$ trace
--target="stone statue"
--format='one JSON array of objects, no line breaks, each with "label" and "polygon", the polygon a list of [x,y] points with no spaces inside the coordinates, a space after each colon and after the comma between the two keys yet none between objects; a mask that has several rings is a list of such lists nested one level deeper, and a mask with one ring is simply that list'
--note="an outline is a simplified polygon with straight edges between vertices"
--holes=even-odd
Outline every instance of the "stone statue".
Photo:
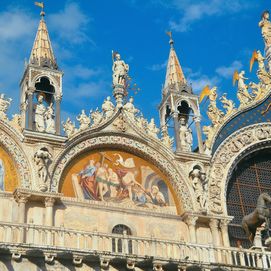
[{"label": "stone statue", "polygon": [[35,125],[36,131],[40,132],[44,132],[45,130],[45,116],[46,108],[43,103],[43,96],[40,94],[39,93],[37,100],[38,98],[38,102],[35,107],[35,115],[34,119],[35,121]]},{"label": "stone statue", "polygon": [[5,99],[5,94],[0,94],[0,118],[3,120],[7,120],[7,116],[6,113],[8,109],[8,107],[9,107],[12,100],[11,98]]},{"label": "stone statue", "polygon": [[22,127],[21,123],[22,125],[21,115],[19,114],[15,114],[11,116],[13,117],[12,120],[11,119],[10,123],[13,127],[19,131],[22,131]]},{"label": "stone statue", "polygon": [[95,127],[100,123],[101,123],[103,119],[103,115],[98,109],[97,107],[95,111],[90,110],[92,111],[90,111],[90,116],[92,120],[92,126],[90,127]]},{"label": "stone statue", "polygon": [[215,107],[210,104],[208,107],[207,113],[208,117],[211,121],[213,125],[213,126],[217,126],[217,125],[221,124],[222,121],[224,116],[224,113],[216,107]]},{"label": "stone statue", "polygon": [[156,126],[154,120],[154,118],[151,118],[150,122],[147,126],[147,133],[152,136],[156,138],[158,138],[157,135],[157,134],[159,131],[159,130]]},{"label": "stone statue", "polygon": [[49,103],[51,104],[47,107],[47,110],[44,115],[45,116],[46,130],[44,130],[48,133],[56,134],[55,133],[56,131],[55,126],[55,122],[54,118],[55,116],[54,114],[53,103]]},{"label": "stone statue", "polygon": [[214,87],[210,89],[210,94],[208,96],[210,101],[210,105],[213,105],[211,106],[216,107],[217,93],[217,87]]},{"label": "stone statue", "polygon": [[129,69],[129,65],[127,64],[122,60],[121,61],[120,54],[118,53],[114,53],[113,56],[113,64],[112,68],[113,74],[113,86],[119,85],[124,86],[126,86],[126,82],[128,74]]},{"label": "stone statue", "polygon": [[106,119],[110,118],[113,115],[115,107],[114,106],[112,102],[111,103],[111,99],[109,95],[104,101],[104,103],[102,105],[102,111],[104,112],[105,116]]},{"label": "stone statue", "polygon": [[234,102],[232,100],[228,100],[226,97],[226,93],[224,93],[221,97],[220,99],[223,105],[223,107],[226,111],[225,117],[229,116],[230,115],[235,111],[236,111]]},{"label": "stone statue", "polygon": [[144,117],[142,113],[141,113],[139,117],[136,118],[137,122],[137,126],[141,129],[145,131],[146,131],[146,128],[148,123]]},{"label": "stone statue", "polygon": [[193,142],[192,131],[188,126],[184,117],[181,117],[180,120],[180,125],[179,132],[180,142],[181,150],[184,151],[191,151],[192,146]]},{"label": "stone statue", "polygon": [[68,118],[65,124],[63,121],[62,123],[64,130],[68,137],[70,137],[77,132],[76,128],[75,127],[75,123],[71,123],[73,122],[69,119],[71,118]]},{"label": "stone statue", "polygon": [[251,213],[245,216],[242,220],[242,226],[246,233],[252,244],[253,242],[257,228],[261,226],[264,222],[265,224],[265,229],[267,232],[268,238],[269,236],[270,215],[270,210],[268,206],[267,207],[267,203],[271,203],[271,198],[269,194],[267,193],[263,193],[258,197],[257,202],[256,209]]},{"label": "stone statue", "polygon": [[248,87],[245,83],[245,80],[249,79],[245,77],[245,71],[241,71],[238,75],[238,86],[237,97],[240,102],[240,105],[241,107],[246,105],[251,102],[252,98],[248,91]]},{"label": "stone statue", "polygon": [[136,114],[140,111],[137,109],[136,109],[133,103],[134,101],[133,97],[130,97],[128,102],[123,106],[123,108],[128,114],[131,118],[134,118],[135,114]]},{"label": "stone statue", "polygon": [[192,185],[194,189],[197,201],[202,209],[205,209],[206,207],[207,198],[206,187],[206,176],[205,172],[203,172],[198,168],[195,167],[190,173],[190,176],[189,176],[192,182]]},{"label": "stone statue", "polygon": [[38,174],[39,180],[40,181],[39,186],[41,191],[47,191],[48,187],[48,167],[52,157],[47,148],[41,148],[41,149],[37,151],[34,155],[34,160],[37,167]]},{"label": "stone statue", "polygon": [[269,17],[270,15],[268,10],[264,11],[262,15],[262,19],[259,23],[259,27],[260,27],[262,31],[262,35],[265,43],[265,47],[267,48],[270,47],[271,43],[271,25]]},{"label": "stone statue", "polygon": [[258,50],[257,53],[258,69],[259,71],[263,71],[265,70],[265,66],[264,61],[265,59],[262,55],[260,50]]},{"label": "stone statue", "polygon": [[82,110],[80,115],[77,117],[76,118],[79,122],[80,124],[79,131],[82,131],[90,127],[90,123],[91,121],[89,117],[85,114],[85,110]]},{"label": "stone statue", "polygon": [[161,130],[162,135],[162,139],[161,139],[163,144],[169,148],[172,148],[174,140],[175,139],[171,138],[168,134],[168,131],[166,126],[163,126]]}]

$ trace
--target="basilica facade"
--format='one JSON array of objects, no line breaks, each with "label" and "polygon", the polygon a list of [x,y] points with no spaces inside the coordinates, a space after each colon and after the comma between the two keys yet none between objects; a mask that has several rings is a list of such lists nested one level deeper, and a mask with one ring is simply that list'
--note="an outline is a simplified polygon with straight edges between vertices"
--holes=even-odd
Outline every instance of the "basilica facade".
[{"label": "basilica facade", "polygon": [[[6,115],[11,101],[3,92],[0,97],[0,270],[26,271],[109,270],[267,270],[271,270],[271,258],[269,232],[269,212],[268,205],[271,201],[271,123],[271,25],[268,11],[264,12],[259,25],[265,46],[265,52],[255,51],[252,56],[250,69],[257,73],[258,82],[248,82],[244,71],[237,71],[233,74],[238,105],[224,95],[218,98],[216,86],[206,86],[199,96],[194,93],[182,70],[171,33],[168,33],[170,38],[169,56],[159,109],[160,125],[155,124],[154,119],[147,120],[137,108],[129,94],[129,66],[117,51],[113,53],[112,97],[106,97],[100,109],[93,110],[89,113],[82,110],[74,123],[70,118],[61,123],[62,82],[63,73],[58,65],[51,45],[43,10],[29,60],[20,83],[20,110],[11,119]],[[201,126],[200,102],[207,98],[209,125]]]}]

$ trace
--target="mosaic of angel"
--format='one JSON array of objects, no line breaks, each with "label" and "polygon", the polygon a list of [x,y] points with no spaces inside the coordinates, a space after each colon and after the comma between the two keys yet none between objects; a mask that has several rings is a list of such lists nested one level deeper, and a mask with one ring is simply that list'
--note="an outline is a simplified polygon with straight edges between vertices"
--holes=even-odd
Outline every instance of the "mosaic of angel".
[{"label": "mosaic of angel", "polygon": [[131,155],[130,158],[126,153],[109,151],[107,152],[102,152],[91,155],[82,160],[80,166],[77,166],[70,175],[71,180],[75,196],[79,198],[84,199],[103,201],[107,201],[127,204],[132,203],[138,206],[153,208],[160,207],[165,207],[171,205],[173,201],[168,188],[163,179],[146,161]]}]

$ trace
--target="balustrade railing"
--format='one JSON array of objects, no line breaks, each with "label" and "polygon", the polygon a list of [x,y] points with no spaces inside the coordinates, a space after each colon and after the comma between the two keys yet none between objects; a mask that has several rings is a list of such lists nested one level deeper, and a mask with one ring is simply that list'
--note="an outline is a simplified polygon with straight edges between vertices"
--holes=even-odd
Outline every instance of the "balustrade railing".
[{"label": "balustrade railing", "polygon": [[66,250],[95,251],[108,254],[113,253],[117,255],[128,256],[136,255],[138,257],[145,257],[146,255],[163,260],[183,261],[196,262],[203,264],[221,263],[227,265],[244,267],[267,268],[271,268],[271,253],[263,249],[259,250],[253,250],[238,248],[215,247],[211,245],[192,244],[179,241],[168,240],[133,236],[129,235],[110,234],[97,232],[90,232],[68,229],[61,227],[52,227],[30,224],[21,224],[0,222],[0,244],[4,245],[13,244],[26,244],[31,247],[51,247]]}]

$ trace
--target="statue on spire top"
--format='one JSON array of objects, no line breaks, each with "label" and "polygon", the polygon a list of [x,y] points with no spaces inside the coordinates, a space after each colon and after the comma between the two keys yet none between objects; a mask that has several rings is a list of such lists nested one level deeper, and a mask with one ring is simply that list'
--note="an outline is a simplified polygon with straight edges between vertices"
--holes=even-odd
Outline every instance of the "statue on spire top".
[{"label": "statue on spire top", "polygon": [[269,11],[265,10],[262,15],[262,19],[259,23],[259,27],[261,27],[262,33],[263,38],[265,43],[266,48],[270,46],[271,44],[271,28],[270,15]]},{"label": "statue on spire top", "polygon": [[126,87],[127,78],[128,78],[129,65],[127,64],[122,60],[121,59],[120,54],[117,52],[112,52],[113,66],[112,65],[113,77],[113,87],[117,86],[118,85],[125,87]]}]

